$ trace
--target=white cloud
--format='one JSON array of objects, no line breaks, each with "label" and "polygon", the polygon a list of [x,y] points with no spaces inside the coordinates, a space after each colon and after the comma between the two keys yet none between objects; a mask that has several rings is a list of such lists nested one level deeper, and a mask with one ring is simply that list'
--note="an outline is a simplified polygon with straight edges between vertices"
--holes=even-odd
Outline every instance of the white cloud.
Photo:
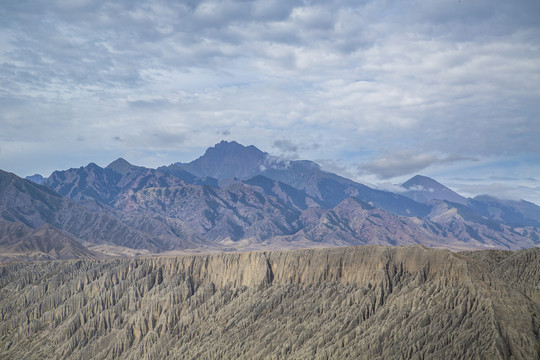
[{"label": "white cloud", "polygon": [[487,183],[485,184],[460,184],[454,185],[458,192],[466,196],[471,197],[488,194],[489,195],[494,195],[497,197],[502,199],[519,200],[523,199],[532,202],[536,204],[540,204],[540,186],[533,186],[535,187],[500,183]]},{"label": "white cloud", "polygon": [[283,157],[275,156],[267,154],[264,160],[264,162],[260,167],[262,172],[268,169],[276,169],[281,170],[289,168],[291,164],[291,160],[287,158]]},{"label": "white cloud", "polygon": [[376,189],[397,193],[401,193],[406,191],[408,190],[403,187],[389,182],[381,182],[383,183],[377,183],[374,187],[378,188]]},{"label": "white cloud", "polygon": [[[35,172],[35,156],[67,153],[74,147],[102,156],[104,161],[128,153],[153,161],[187,161],[221,139],[225,128],[231,139],[269,151],[276,140],[287,140],[296,157],[312,159],[333,159],[346,174],[360,162],[363,175],[387,178],[442,167],[457,169],[455,165],[492,157],[536,157],[540,152],[538,117],[540,110],[540,19],[539,1],[466,1],[442,0],[434,2],[366,1],[285,2],[275,1],[123,1],[31,2],[22,0],[1,5],[0,24],[0,146],[3,150],[0,168],[26,174]],[[53,159],[42,159],[49,169],[61,168]],[[494,174],[501,170],[505,165],[493,165]],[[526,175],[540,177],[539,170]],[[74,143],[66,139],[85,139]]]},{"label": "white cloud", "polygon": [[477,161],[477,159],[459,154],[451,154],[443,156],[430,153],[420,153],[409,150],[401,150],[396,152],[383,155],[376,158],[368,162],[358,165],[358,172],[361,174],[373,174],[382,179],[388,179],[406,175],[415,174],[431,166],[437,166],[459,162]]}]

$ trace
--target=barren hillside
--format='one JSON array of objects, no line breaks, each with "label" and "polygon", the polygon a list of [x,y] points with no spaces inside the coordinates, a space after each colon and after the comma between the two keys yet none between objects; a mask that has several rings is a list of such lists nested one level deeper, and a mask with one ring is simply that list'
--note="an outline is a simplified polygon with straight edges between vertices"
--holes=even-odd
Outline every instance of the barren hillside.
[{"label": "barren hillside", "polygon": [[530,299],[538,298],[539,287],[513,281],[517,273],[538,276],[539,248],[507,254],[498,262],[506,267],[500,270],[496,261],[486,262],[461,254],[421,247],[369,247],[207,255],[161,258],[59,261],[5,265],[0,268],[0,357],[4,359],[68,358],[73,359],[180,359],[347,358],[374,359],[450,359],[537,359],[540,354],[539,324],[540,304]]}]

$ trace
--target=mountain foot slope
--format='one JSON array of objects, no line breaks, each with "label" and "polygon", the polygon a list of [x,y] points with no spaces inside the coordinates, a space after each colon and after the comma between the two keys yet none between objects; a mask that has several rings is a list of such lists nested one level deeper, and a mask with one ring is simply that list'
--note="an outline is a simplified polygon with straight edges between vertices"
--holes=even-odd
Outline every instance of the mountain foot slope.
[{"label": "mountain foot slope", "polygon": [[[68,358],[73,359],[195,359],[262,359],[269,358],[306,359],[352,358],[365,359],[537,359],[540,354],[540,303],[535,301],[540,290],[534,285],[539,273],[540,249],[529,249],[488,260],[420,246],[404,247],[365,246],[367,247],[299,250],[286,252],[262,252],[133,259],[58,261],[13,264],[0,267],[0,359]],[[500,266],[514,266],[516,270],[505,268],[503,277],[491,275]],[[530,283],[517,283],[515,278],[528,273]]]},{"label": "mountain foot slope", "polygon": [[47,224],[37,229],[33,229],[21,223],[13,223],[0,221],[0,262],[17,261],[53,260],[62,259],[89,258],[97,258],[101,255],[90,250],[75,240],[59,231],[52,226]]}]

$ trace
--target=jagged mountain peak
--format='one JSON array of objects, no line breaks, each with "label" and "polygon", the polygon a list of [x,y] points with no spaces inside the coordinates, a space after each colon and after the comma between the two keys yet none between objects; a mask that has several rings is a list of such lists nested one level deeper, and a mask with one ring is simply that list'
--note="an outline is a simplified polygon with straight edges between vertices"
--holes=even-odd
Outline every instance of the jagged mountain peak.
[{"label": "jagged mountain peak", "polygon": [[434,200],[443,200],[463,204],[467,204],[467,199],[440,183],[433,179],[422,175],[416,175],[401,185],[402,187],[409,190],[403,194],[416,201],[424,203]]},{"label": "jagged mountain peak", "polygon": [[253,145],[245,146],[235,141],[228,142],[228,141],[223,140],[212,147],[208,148],[205,153],[202,157],[209,155],[225,153],[231,155],[241,155],[245,156],[250,155],[255,155],[264,158],[266,154]]},{"label": "jagged mountain peak", "polygon": [[222,140],[218,143],[214,145],[216,146],[213,147],[224,146],[238,146],[245,147],[245,146],[241,144],[236,141],[230,141]]},{"label": "jagged mountain peak", "polygon": [[29,176],[25,177],[25,179],[33,182],[37,184],[43,184],[43,183],[46,179],[41,174],[37,174],[36,172],[36,174]]},{"label": "jagged mountain peak", "polygon": [[132,164],[128,162],[128,161],[121,157],[119,157],[119,158],[110,163],[107,167],[108,168],[113,168],[117,166],[132,166]]},{"label": "jagged mountain peak", "polygon": [[103,169],[100,166],[93,162],[91,162],[84,168],[91,169]]},{"label": "jagged mountain peak", "polygon": [[222,141],[221,142],[207,149],[204,155],[189,163],[183,164],[176,164],[186,170],[199,177],[211,177],[219,180],[235,178],[242,179],[247,179],[256,175],[261,172],[261,166],[264,162],[267,154],[252,145],[247,147],[234,141],[230,142]]},{"label": "jagged mountain peak", "polygon": [[446,187],[435,180],[429,177],[421,175],[416,175],[401,185],[405,188],[410,189],[417,190],[418,187],[422,187],[425,189],[433,188],[434,189],[443,188],[447,188]]},{"label": "jagged mountain peak", "polygon": [[221,140],[220,142],[214,145],[214,149],[216,147],[233,147],[243,148],[247,147],[243,145],[234,140],[232,141]]},{"label": "jagged mountain peak", "polygon": [[120,157],[114,161],[107,165],[106,169],[109,169],[123,175],[130,171],[141,167],[138,167],[133,165],[123,158]]},{"label": "jagged mountain peak", "polygon": [[[113,238],[132,248],[144,248],[149,251],[205,246],[243,249],[260,241],[276,244],[280,241],[300,241],[290,246],[308,246],[312,243],[334,245],[423,243],[430,246],[445,244],[451,248],[493,246],[512,248],[531,246],[540,242],[535,226],[540,226],[540,207],[524,202],[493,202],[481,199],[466,199],[429,177],[418,175],[404,183],[405,193],[393,193],[371,188],[323,170],[315,162],[304,160],[287,160],[264,153],[254,146],[245,146],[236,142],[221,141],[206,151],[201,157],[187,164],[179,163],[155,169],[134,166],[121,157],[104,168],[92,163],[79,168],[53,172],[44,184],[57,192],[21,179],[11,187],[15,175],[0,173],[0,197],[0,214],[5,220],[22,222],[34,228],[48,222],[63,230],[69,230],[74,237],[97,243]],[[95,212],[84,232],[78,226],[88,222],[87,211]],[[73,221],[73,208],[77,208],[80,219]],[[101,217],[111,224],[111,228],[103,228]],[[58,194],[78,203],[63,201]],[[49,191],[54,197],[47,197],[42,193]],[[508,226],[523,227],[512,231]],[[117,236],[110,229],[126,235]],[[235,243],[221,243],[227,239]]]}]

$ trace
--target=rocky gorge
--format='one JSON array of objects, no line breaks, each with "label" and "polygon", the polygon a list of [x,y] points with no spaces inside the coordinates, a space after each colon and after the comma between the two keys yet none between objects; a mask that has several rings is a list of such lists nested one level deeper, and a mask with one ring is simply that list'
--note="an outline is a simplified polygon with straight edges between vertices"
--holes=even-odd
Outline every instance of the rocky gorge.
[{"label": "rocky gorge", "polygon": [[342,248],[127,259],[44,261],[1,265],[0,270],[0,357],[4,359],[158,359],[231,359],[328,359],[333,358],[384,359],[537,359],[540,353],[540,250],[535,248],[516,252],[493,250],[459,253],[416,246],[401,247],[365,246]]}]

